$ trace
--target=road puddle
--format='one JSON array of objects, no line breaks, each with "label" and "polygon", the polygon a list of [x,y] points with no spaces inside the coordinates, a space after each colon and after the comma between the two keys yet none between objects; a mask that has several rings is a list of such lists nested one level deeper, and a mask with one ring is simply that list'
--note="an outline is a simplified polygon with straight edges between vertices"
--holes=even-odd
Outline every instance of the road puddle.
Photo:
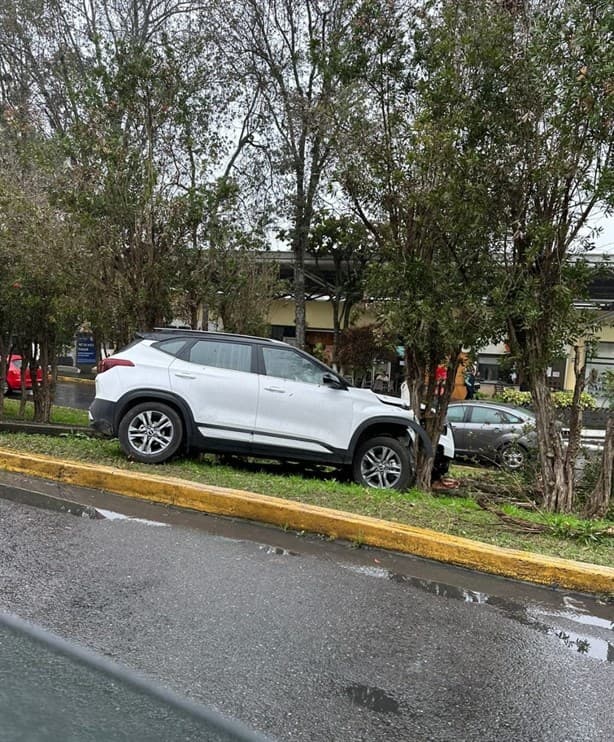
[{"label": "road puddle", "polygon": [[[505,613],[510,619],[557,639],[568,649],[580,655],[606,662],[614,662],[614,608],[596,601],[585,600],[580,596],[562,595],[556,607],[538,602],[520,602],[508,597],[502,597],[479,591],[430,580],[397,573],[379,566],[344,564],[344,568],[359,574],[406,584],[430,594],[444,598],[491,606]],[[597,609],[604,615],[594,615]]]},{"label": "road puddle", "polygon": [[284,556],[298,556],[298,553],[281,547],[264,544],[259,545],[259,549],[267,554],[277,555]]},{"label": "road puddle", "polygon": [[364,707],[374,712],[400,714],[398,701],[381,689],[370,686],[358,684],[354,684],[349,686],[345,689],[345,693],[350,699],[353,704]]}]

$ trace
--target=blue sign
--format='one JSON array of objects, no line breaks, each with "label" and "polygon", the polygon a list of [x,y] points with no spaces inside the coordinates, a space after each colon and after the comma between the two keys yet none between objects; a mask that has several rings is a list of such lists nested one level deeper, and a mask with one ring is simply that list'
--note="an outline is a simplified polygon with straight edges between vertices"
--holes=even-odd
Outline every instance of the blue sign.
[{"label": "blue sign", "polygon": [[76,365],[94,365],[96,362],[96,350],[93,337],[92,335],[81,335],[77,337],[76,346]]}]

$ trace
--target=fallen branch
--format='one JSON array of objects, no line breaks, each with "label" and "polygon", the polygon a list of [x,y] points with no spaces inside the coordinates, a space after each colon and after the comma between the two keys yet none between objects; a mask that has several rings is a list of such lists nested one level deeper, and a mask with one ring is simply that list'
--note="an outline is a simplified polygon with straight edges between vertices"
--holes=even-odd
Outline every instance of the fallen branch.
[{"label": "fallen branch", "polygon": [[492,500],[485,496],[477,497],[476,501],[481,508],[495,515],[504,523],[509,527],[521,532],[532,534],[542,534],[544,533],[572,539],[584,539],[589,538],[598,540],[602,538],[610,538],[614,537],[614,526],[609,526],[605,528],[592,530],[588,533],[581,530],[575,530],[571,527],[562,535],[555,526],[545,523],[537,523],[520,518],[510,516],[493,505]]},{"label": "fallen branch", "polygon": [[509,526],[526,533],[544,533],[550,530],[549,526],[510,516],[501,510],[493,506],[492,502],[486,497],[478,497],[476,501],[481,508],[497,516],[503,522]]}]

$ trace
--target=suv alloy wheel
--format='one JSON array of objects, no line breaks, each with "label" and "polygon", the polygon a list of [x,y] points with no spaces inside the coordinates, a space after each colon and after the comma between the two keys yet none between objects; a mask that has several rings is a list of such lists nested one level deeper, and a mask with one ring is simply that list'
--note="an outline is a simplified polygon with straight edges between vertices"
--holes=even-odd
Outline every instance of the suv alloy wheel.
[{"label": "suv alloy wheel", "polygon": [[144,402],[130,409],[123,417],[119,426],[118,435],[122,449],[129,458],[145,463],[162,463],[174,455],[181,445],[183,437],[183,425],[180,417],[174,409],[160,402]]},{"label": "suv alloy wheel", "polygon": [[408,446],[403,444],[395,438],[388,436],[377,436],[362,443],[357,449],[353,464],[353,477],[356,482],[372,488],[404,490],[410,485],[413,478],[413,470]]}]

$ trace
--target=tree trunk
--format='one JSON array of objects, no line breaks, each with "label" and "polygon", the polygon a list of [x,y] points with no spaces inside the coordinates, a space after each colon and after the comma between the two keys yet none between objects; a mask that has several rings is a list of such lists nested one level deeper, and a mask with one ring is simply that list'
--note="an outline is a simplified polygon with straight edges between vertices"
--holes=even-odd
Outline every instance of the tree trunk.
[{"label": "tree trunk", "polygon": [[337,360],[338,348],[340,333],[340,309],[338,296],[335,296],[332,302],[333,318],[333,341],[332,362],[333,368],[337,368]]},{"label": "tree trunk", "polygon": [[604,517],[608,512],[612,493],[613,481],[614,459],[614,414],[611,410],[607,420],[603,454],[600,474],[593,490],[586,504],[585,513],[587,517],[596,518]]},{"label": "tree trunk", "polygon": [[4,389],[8,364],[8,356],[6,352],[6,347],[3,338],[0,336],[0,420],[3,420],[4,406]]},{"label": "tree trunk", "polygon": [[199,318],[198,305],[195,303],[191,302],[189,307],[190,319],[190,325],[191,329],[197,329],[198,325]]},{"label": "tree trunk", "polygon": [[[49,376],[48,370],[51,366],[55,372],[56,362],[55,352],[48,341],[44,340],[39,347],[39,362],[33,359],[30,363],[30,370],[32,382],[32,389],[34,408],[34,421],[47,423],[50,422],[51,411],[53,403],[54,379],[55,373]],[[43,372],[40,384],[37,379],[37,373],[39,366]]]},{"label": "tree trunk", "polygon": [[294,249],[294,278],[295,312],[296,340],[297,346],[301,349],[305,349],[306,321],[305,282],[304,254],[304,247],[302,240],[298,239]]},{"label": "tree trunk", "polygon": [[416,488],[423,490],[430,490],[432,482],[434,457],[445,420],[447,410],[454,388],[458,367],[461,361],[460,348],[452,350],[448,356],[454,360],[448,363],[446,381],[441,394],[436,394],[435,372],[441,361],[440,357],[432,357],[425,361],[419,359],[410,348],[406,346],[405,354],[407,381],[410,397],[410,403],[415,416],[422,424],[432,443],[433,455],[429,457],[423,447],[418,449],[415,456],[416,474]]},{"label": "tree trunk", "polygon": [[[566,480],[575,483],[575,468],[581,442],[582,422],[582,408],[580,402],[580,398],[585,386],[586,380],[586,360],[581,361],[580,356],[581,352],[579,346],[574,346],[574,389],[572,403],[570,410],[569,433],[564,463]],[[573,490],[572,493],[572,499],[570,507],[573,507]]]},{"label": "tree trunk", "polygon": [[557,428],[550,392],[543,373],[532,378],[531,389],[536,416],[536,429],[544,495],[544,507],[551,512],[567,513],[571,511],[574,499],[574,484],[573,467],[569,468],[565,466],[565,458],[561,437]]},{"label": "tree trunk", "polygon": [[25,378],[27,369],[30,365],[32,361],[32,352],[28,349],[32,346],[29,345],[21,351],[22,362],[20,372],[20,403],[18,413],[18,419],[24,419],[25,417],[27,402],[27,392]]}]

